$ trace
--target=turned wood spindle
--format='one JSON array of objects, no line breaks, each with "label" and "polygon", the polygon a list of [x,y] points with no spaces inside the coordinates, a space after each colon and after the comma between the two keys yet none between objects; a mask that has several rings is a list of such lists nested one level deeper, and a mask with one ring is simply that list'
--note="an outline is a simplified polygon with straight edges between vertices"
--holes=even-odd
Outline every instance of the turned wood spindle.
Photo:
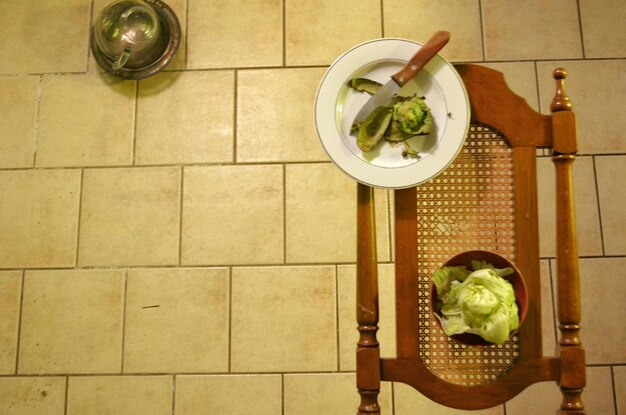
[{"label": "turned wood spindle", "polygon": [[359,335],[356,353],[356,360],[359,370],[357,376],[357,386],[361,399],[357,415],[380,415],[380,409],[377,398],[380,390],[380,357],[379,344],[376,336],[379,318],[377,264],[375,230],[374,189],[358,182],[357,193],[357,305],[356,310]]},{"label": "turned wood spindle", "polygon": [[572,109],[572,105],[565,91],[564,83],[567,73],[565,69],[559,68],[554,71],[553,76],[556,81],[556,93],[550,107],[552,112],[554,131],[561,131],[554,138],[552,159],[555,167],[556,187],[556,210],[557,220],[556,225],[557,239],[556,243],[557,271],[557,311],[561,365],[561,374],[559,383],[563,398],[560,411],[561,415],[581,415],[585,413],[581,397],[585,382],[585,359],[580,337],[581,304],[580,297],[580,289],[574,206],[574,198],[572,170],[577,151],[575,118]]},{"label": "turned wood spindle", "polygon": [[554,70],[553,75],[554,78],[557,82],[556,93],[551,104],[550,108],[552,112],[567,111],[572,111],[572,105],[565,91],[565,79],[567,75],[567,71],[563,68],[558,68]]}]

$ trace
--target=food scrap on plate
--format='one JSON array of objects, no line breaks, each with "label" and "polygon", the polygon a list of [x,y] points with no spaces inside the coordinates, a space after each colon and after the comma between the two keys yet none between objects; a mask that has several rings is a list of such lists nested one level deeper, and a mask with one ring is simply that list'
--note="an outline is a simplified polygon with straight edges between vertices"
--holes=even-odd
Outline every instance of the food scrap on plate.
[{"label": "food scrap on plate", "polygon": [[[375,148],[378,143],[384,140],[391,143],[403,143],[403,156],[409,156],[419,157],[418,152],[405,141],[416,136],[426,136],[432,131],[433,121],[430,109],[425,102],[425,97],[419,97],[415,94],[407,97],[395,95],[388,106],[379,106],[370,113],[363,122],[355,122],[351,127],[350,133],[357,135],[357,144],[362,151],[367,152]],[[349,86],[358,91],[373,94],[381,87],[380,83],[364,78],[355,78],[350,80]]]}]

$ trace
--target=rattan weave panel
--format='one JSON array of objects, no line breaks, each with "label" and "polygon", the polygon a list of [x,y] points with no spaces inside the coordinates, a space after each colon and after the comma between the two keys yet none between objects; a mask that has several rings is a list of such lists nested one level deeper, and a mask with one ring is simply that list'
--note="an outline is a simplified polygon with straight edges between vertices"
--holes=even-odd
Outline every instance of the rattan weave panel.
[{"label": "rattan weave panel", "polygon": [[452,256],[465,250],[478,249],[495,251],[514,261],[514,199],[512,150],[500,133],[482,125],[471,125],[462,151],[451,166],[430,182],[417,187],[417,197],[419,280],[419,326],[420,357],[434,374],[453,383],[471,385],[488,383],[505,373],[513,366],[518,356],[519,344],[517,336],[513,336],[502,346],[470,347],[448,338],[437,325],[430,308],[429,295],[432,272]]}]

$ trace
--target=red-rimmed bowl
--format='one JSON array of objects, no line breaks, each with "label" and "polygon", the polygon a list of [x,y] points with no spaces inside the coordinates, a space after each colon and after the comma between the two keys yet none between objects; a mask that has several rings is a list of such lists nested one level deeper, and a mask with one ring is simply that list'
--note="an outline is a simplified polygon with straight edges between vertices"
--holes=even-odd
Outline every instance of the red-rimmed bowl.
[{"label": "red-rimmed bowl", "polygon": [[[471,261],[484,261],[491,264],[496,268],[505,268],[510,267],[514,272],[504,277],[503,278],[512,284],[519,312],[520,327],[524,321],[528,310],[528,292],[522,275],[518,268],[509,260],[501,255],[492,251],[480,250],[470,250],[458,254],[447,260],[443,266],[465,266],[468,270],[472,270]],[[487,341],[478,335],[470,333],[460,333],[450,337],[462,343],[473,346],[488,346],[494,344]],[[431,308],[436,315],[441,316],[437,306],[438,301],[436,287],[431,280],[431,294],[430,296]],[[441,327],[440,321],[436,318],[437,324]]]}]

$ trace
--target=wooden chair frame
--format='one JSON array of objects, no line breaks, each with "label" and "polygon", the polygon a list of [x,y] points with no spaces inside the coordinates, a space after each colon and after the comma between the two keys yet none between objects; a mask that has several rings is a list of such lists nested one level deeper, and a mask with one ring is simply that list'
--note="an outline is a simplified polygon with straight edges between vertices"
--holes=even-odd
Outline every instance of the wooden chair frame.
[{"label": "wooden chair frame", "polygon": [[[585,358],[579,335],[581,317],[578,264],[573,198],[572,167],[577,150],[575,116],[564,90],[565,69],[556,69],[553,75],[557,83],[556,94],[551,105],[551,115],[543,115],[530,108],[525,100],[509,90],[500,72],[473,64],[458,64],[456,68],[464,82],[469,96],[472,121],[489,126],[501,132],[512,148],[516,242],[515,251],[516,265],[527,279],[529,294],[529,309],[527,317],[519,332],[519,356],[511,370],[489,383],[471,386],[449,382],[433,374],[420,358],[419,349],[417,306],[418,240],[417,236],[416,187],[394,190],[395,204],[396,330],[397,353],[395,358],[381,358],[377,336],[379,314],[378,303],[378,287],[373,189],[359,182],[357,194],[357,316],[359,336],[357,347],[357,386],[361,399],[358,415],[380,414],[378,399],[381,381],[401,382],[410,385],[432,400],[446,406],[468,410],[484,409],[504,403],[533,383],[556,380],[564,397],[560,406],[560,415],[584,415],[581,395],[585,382]],[[541,337],[541,310],[539,280],[539,242],[536,169],[536,148],[551,148],[556,176],[557,260],[556,279],[557,314],[559,334],[556,356],[543,356]],[[469,395],[472,399],[458,399]]]}]

